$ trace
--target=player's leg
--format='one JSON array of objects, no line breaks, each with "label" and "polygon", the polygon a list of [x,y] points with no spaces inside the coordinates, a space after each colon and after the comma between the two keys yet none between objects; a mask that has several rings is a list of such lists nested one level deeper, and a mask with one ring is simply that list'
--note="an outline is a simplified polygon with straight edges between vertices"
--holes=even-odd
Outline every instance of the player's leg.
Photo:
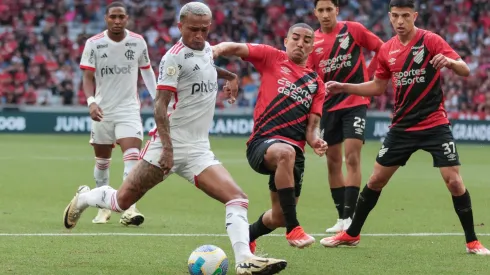
[{"label": "player's leg", "polygon": [[342,148],[343,134],[341,120],[340,111],[335,111],[331,112],[324,112],[321,121],[322,137],[327,143],[329,147],[328,151],[326,155],[328,174],[328,180],[332,198],[338,213],[338,218],[336,223],[331,227],[326,229],[326,233],[335,233],[343,230],[343,215],[345,192],[345,181],[342,169],[343,161]]},{"label": "player's leg", "polygon": [[409,135],[405,134],[395,134],[390,131],[385,139],[376,159],[372,174],[359,196],[351,224],[348,229],[334,236],[322,239],[320,243],[326,247],[335,247],[342,245],[356,246],[360,240],[360,232],[370,212],[376,205],[382,190],[386,185],[399,167],[405,165],[409,158],[417,149],[417,145]]},{"label": "player's leg", "polygon": [[158,162],[162,148],[161,142],[153,140],[150,144],[145,153],[132,170],[119,189],[118,191],[109,186],[103,186],[91,190],[86,186],[81,186],[65,210],[63,219],[64,225],[67,229],[71,229],[75,227],[83,211],[90,206],[110,210],[116,212],[121,212],[126,210],[140,199],[147,191],[166,178],[162,171],[158,166]]},{"label": "player's leg", "polygon": [[234,251],[237,274],[274,274],[284,269],[287,265],[286,261],[269,258],[265,259],[254,256],[250,250],[249,245],[248,203],[248,198],[242,190],[235,182],[229,173],[215,157],[211,151],[207,150],[194,150],[190,149],[188,159],[190,160],[184,169],[178,171],[177,173],[195,184],[195,185],[209,196],[221,202],[225,205],[225,221],[226,229]]},{"label": "player's leg", "polygon": [[[123,154],[124,167],[123,178],[123,182],[137,162],[139,158],[143,135],[143,130],[140,115],[132,119],[120,119],[115,122],[115,134],[119,145]],[[138,226],[144,222],[144,217],[137,209],[135,203],[121,215],[120,223],[127,226],[130,225],[134,225]]]},{"label": "player's leg", "polygon": [[[269,182],[270,196],[272,205],[271,209],[262,214],[256,222],[250,226],[250,236],[251,246],[254,247],[256,246],[255,240],[261,236],[266,235],[272,232],[277,228],[286,226],[286,222],[280,201],[275,181],[275,175],[270,175]],[[305,161],[304,156],[298,148],[297,152],[294,170],[295,190],[295,196],[296,198],[295,203],[297,206],[301,192]],[[293,241],[296,234],[294,230],[293,230],[287,238]]]},{"label": "player's leg", "polygon": [[[315,239],[311,236],[305,233],[297,218],[296,203],[300,192],[303,170],[304,172],[304,156],[300,149],[286,143],[278,141],[274,141],[269,143],[265,143],[267,147],[263,156],[263,166],[269,171],[274,171],[274,186],[269,186],[272,192],[277,192],[277,196],[283,218],[280,221],[283,221],[282,226],[286,227],[286,238],[291,246],[301,248],[309,246],[314,243]],[[280,216],[280,212],[273,209],[270,216],[275,220],[271,223],[279,225],[278,219],[274,219],[274,217]]]},{"label": "player's leg", "polygon": [[356,204],[359,194],[362,176],[360,163],[361,155],[361,150],[364,143],[365,117],[366,118],[367,106],[359,106],[348,109],[342,118],[343,124],[345,157],[345,161],[347,173],[345,185],[345,191],[343,215],[343,230],[347,230],[351,223]]},{"label": "player's leg", "polygon": [[490,251],[483,246],[478,240],[476,235],[474,226],[471,199],[470,195],[464,184],[459,171],[460,164],[459,160],[459,156],[453,136],[449,126],[445,125],[430,129],[429,135],[423,145],[423,149],[432,154],[434,167],[438,167],[445,183],[452,197],[453,206],[463,228],[466,241],[466,249],[469,254],[490,255]]},{"label": "player's leg", "polygon": [[[96,183],[96,187],[106,186],[110,184],[109,180],[110,176],[109,168],[110,166],[112,152],[115,140],[114,125],[112,121],[104,121],[100,122],[92,121],[90,142],[93,147],[95,155],[95,165],[93,175]],[[96,224],[105,224],[110,218],[112,212],[104,209],[100,209],[92,222]]]}]

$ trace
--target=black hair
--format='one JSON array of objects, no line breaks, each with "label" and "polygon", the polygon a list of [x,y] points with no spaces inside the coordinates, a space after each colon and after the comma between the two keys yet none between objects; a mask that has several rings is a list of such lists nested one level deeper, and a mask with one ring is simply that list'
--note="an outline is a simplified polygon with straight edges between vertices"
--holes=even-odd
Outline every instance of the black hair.
[{"label": "black hair", "polygon": [[316,9],[318,2],[323,1],[330,1],[332,2],[334,6],[339,7],[339,0],[315,0],[314,2],[314,6]]},{"label": "black hair", "polygon": [[297,23],[293,25],[289,28],[288,32],[288,36],[290,35],[293,30],[294,29],[300,27],[300,28],[304,28],[308,29],[313,33],[314,33],[314,29],[309,25],[305,23]]},{"label": "black hair", "polygon": [[116,1],[111,3],[106,7],[106,11],[105,14],[108,15],[110,9],[116,7],[120,7],[124,9],[126,12],[127,10],[126,6],[125,4],[121,2]]},{"label": "black hair", "polygon": [[415,5],[414,0],[391,0],[389,5],[390,11],[392,7],[405,8],[410,8],[414,9],[415,7]]}]

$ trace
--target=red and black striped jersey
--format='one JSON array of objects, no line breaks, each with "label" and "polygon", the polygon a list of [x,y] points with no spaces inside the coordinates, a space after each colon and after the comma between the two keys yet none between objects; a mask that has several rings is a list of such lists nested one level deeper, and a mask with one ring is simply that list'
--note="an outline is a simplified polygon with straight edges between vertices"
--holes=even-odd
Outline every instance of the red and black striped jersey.
[{"label": "red and black striped jersey", "polygon": [[309,114],[316,114],[321,116],[325,95],[325,89],[324,84],[316,72],[308,68],[300,66],[289,60],[286,53],[270,46],[258,44],[247,44],[249,51],[249,56],[243,59],[252,63],[262,77],[254,113],[254,128],[249,141],[264,138],[273,138],[282,140],[297,146],[303,150],[306,143],[306,131]]},{"label": "red and black striped jersey", "polygon": [[379,64],[375,76],[380,79],[392,79],[395,98],[395,104],[391,128],[406,131],[417,131],[432,128],[436,126],[449,123],[443,102],[443,92],[441,88],[441,83],[440,70],[436,70],[429,62],[434,56],[441,54],[449,58],[457,60],[461,57],[438,35],[429,31],[417,28],[415,37],[406,45],[402,44],[397,35],[383,45],[379,53],[378,60]]},{"label": "red and black striped jersey", "polygon": [[[338,22],[332,33],[322,33],[320,29],[315,32],[315,43],[313,52],[310,55],[307,66],[315,70],[321,77],[324,82],[333,81],[344,83],[362,83],[368,81],[373,74],[376,68],[376,59],[373,59],[369,67],[371,71],[366,67],[363,51],[364,48],[370,51],[378,52],[382,45],[383,41],[367,29],[361,23],[346,21]],[[333,111],[361,105],[369,105],[371,99],[364,97],[342,93],[335,95],[328,95],[324,104],[324,111]]]}]

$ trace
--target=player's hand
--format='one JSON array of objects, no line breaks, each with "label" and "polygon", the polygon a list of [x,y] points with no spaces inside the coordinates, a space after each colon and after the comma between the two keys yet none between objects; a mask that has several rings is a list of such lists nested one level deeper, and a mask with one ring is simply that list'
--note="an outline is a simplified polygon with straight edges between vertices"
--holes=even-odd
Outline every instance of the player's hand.
[{"label": "player's hand", "polygon": [[433,60],[430,60],[430,64],[432,64],[435,69],[438,70],[443,68],[446,67],[450,68],[453,62],[453,60],[441,54],[438,54],[431,59]]},{"label": "player's hand", "polygon": [[338,82],[332,81],[330,81],[325,84],[325,87],[327,95],[335,95],[343,92],[343,84]]},{"label": "player's hand", "polygon": [[321,138],[317,138],[312,144],[312,147],[315,153],[316,154],[321,157],[322,155],[323,157],[326,153],[328,148],[328,144],[322,139]]},{"label": "player's hand", "polygon": [[160,167],[163,171],[163,172],[166,176],[171,170],[174,164],[173,165],[174,160],[173,155],[173,149],[171,148],[163,148],[160,158],[158,162],[160,166]]},{"label": "player's hand", "polygon": [[96,103],[92,103],[89,107],[89,109],[90,115],[92,120],[97,121],[102,121],[103,117],[103,112],[101,108]]},{"label": "player's hand", "polygon": [[228,99],[228,103],[232,104],[235,103],[236,99],[238,95],[239,85],[239,80],[237,76],[236,78],[230,81],[227,81],[223,89],[223,90],[225,94]]}]

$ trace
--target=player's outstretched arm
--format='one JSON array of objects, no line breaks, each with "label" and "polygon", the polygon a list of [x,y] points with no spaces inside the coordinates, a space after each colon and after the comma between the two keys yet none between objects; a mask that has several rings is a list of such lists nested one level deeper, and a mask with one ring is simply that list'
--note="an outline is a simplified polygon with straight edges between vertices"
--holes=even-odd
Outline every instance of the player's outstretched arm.
[{"label": "player's outstretched arm", "polygon": [[313,148],[316,155],[322,156],[325,154],[328,147],[327,143],[320,137],[319,122],[320,124],[320,118],[319,114],[311,113],[308,118],[308,121],[306,133],[306,140],[309,146]]},{"label": "player's outstretched arm", "polygon": [[156,83],[156,79],[155,74],[151,66],[150,67],[145,69],[141,69],[141,74],[144,82],[152,98],[155,99],[156,97],[156,87],[157,87]]},{"label": "player's outstretched arm", "polygon": [[249,50],[248,46],[244,43],[226,42],[222,42],[212,47],[213,51],[213,57],[215,58],[221,56],[237,56],[241,58],[247,58],[249,55]]},{"label": "player's outstretched arm", "polygon": [[381,79],[376,77],[371,81],[366,82],[358,84],[345,83],[333,82],[327,82],[326,85],[327,93],[334,94],[345,92],[345,93],[368,97],[382,95],[386,90],[388,83],[389,79]]}]

